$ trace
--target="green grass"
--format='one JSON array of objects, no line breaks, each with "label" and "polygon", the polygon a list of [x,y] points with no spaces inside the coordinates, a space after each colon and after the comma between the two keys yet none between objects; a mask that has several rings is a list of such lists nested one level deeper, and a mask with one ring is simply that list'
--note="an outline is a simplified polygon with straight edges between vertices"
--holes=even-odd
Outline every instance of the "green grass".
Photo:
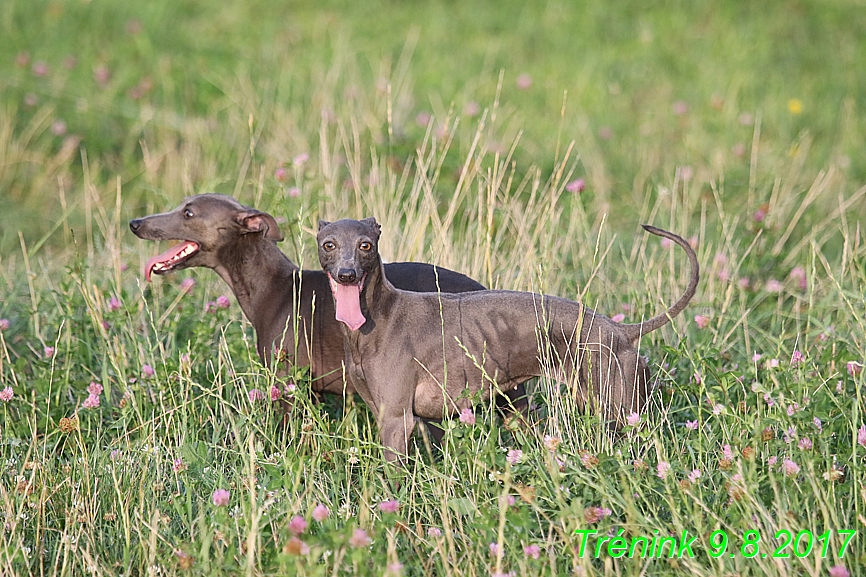
[{"label": "green grass", "polygon": [[[10,386],[14,396],[0,405],[0,575],[384,574],[397,562],[405,575],[641,575],[826,575],[837,564],[860,576],[866,563],[864,492],[864,373],[849,375],[848,362],[866,363],[866,303],[864,83],[859,63],[866,61],[866,9],[846,2],[694,3],[342,2],[318,4],[250,2],[11,2],[0,5],[0,317],[0,392]],[[269,391],[275,378],[257,363],[252,329],[235,306],[204,313],[206,304],[229,290],[210,271],[194,270],[144,284],[138,270],[157,247],[128,233],[128,219],[173,208],[184,195],[211,190],[231,194],[282,219],[284,251],[307,268],[318,267],[311,235],[319,218],[376,216],[383,225],[382,253],[390,260],[436,261],[498,288],[537,290],[578,299],[601,312],[635,321],[657,313],[683,291],[686,262],[639,229],[644,221],[694,238],[704,272],[697,296],[682,317],[640,343],[658,381],[650,410],[615,443],[553,383],[543,378],[532,386],[539,420],[531,429],[514,428],[485,406],[476,407],[477,424],[448,423],[443,450],[430,456],[421,442],[405,473],[386,468],[371,416],[358,398],[310,403],[305,375],[297,374],[296,406],[285,427],[268,401],[250,401],[249,390]],[[575,549],[582,529],[631,538],[689,534],[696,537],[695,558],[632,560]],[[802,558],[773,558],[778,531],[833,533]],[[290,528],[295,515],[307,520],[301,555]],[[90,382],[102,384],[99,408],[84,408]],[[742,546],[748,530],[761,534],[759,555]],[[227,507],[211,503],[216,489],[231,491]],[[350,538],[359,527],[373,539],[368,546]],[[841,534],[858,531],[840,559]],[[311,516],[318,503],[331,511],[321,523]],[[711,557],[721,535],[728,535],[724,555]],[[565,190],[578,177],[587,183],[582,194]],[[379,510],[391,498],[401,503],[396,514]],[[524,451],[517,464],[506,462],[509,450]],[[179,286],[184,277],[197,281],[188,294]],[[561,441],[552,453],[544,436]]]}]

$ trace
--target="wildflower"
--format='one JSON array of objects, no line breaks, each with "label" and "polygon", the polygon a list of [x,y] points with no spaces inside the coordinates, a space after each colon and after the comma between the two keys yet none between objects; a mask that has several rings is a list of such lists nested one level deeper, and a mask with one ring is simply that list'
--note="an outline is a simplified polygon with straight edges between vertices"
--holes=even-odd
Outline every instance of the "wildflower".
[{"label": "wildflower", "polygon": [[473,117],[479,114],[481,109],[479,104],[475,101],[471,101],[466,103],[463,110],[463,114],[468,117]]},{"label": "wildflower", "polygon": [[294,186],[289,188],[287,192],[289,197],[293,198],[297,198],[301,195],[301,191],[299,187]]},{"label": "wildflower", "polygon": [[789,459],[784,459],[782,466],[783,472],[790,477],[797,475],[800,471],[800,467],[793,460]]},{"label": "wildflower", "polygon": [[714,404],[712,408],[712,413],[717,416],[720,415],[725,412],[725,407],[721,404]]},{"label": "wildflower", "polygon": [[803,437],[800,441],[798,445],[799,449],[805,451],[810,450],[813,448],[813,444],[811,440],[807,437]]},{"label": "wildflower", "polygon": [[13,390],[11,386],[6,386],[0,393],[0,401],[5,402],[9,401],[13,398],[14,394]]},{"label": "wildflower", "polygon": [[792,354],[791,360],[791,364],[798,364],[804,361],[805,360],[805,356],[801,351],[797,350],[795,350]]},{"label": "wildflower", "polygon": [[742,277],[738,279],[738,287],[744,290],[748,290],[749,289],[751,285],[751,280],[747,277]]},{"label": "wildflower", "polygon": [[799,289],[804,290],[808,289],[808,284],[806,272],[804,268],[799,266],[793,268],[789,274],[790,279],[797,282]]},{"label": "wildflower", "polygon": [[632,464],[635,471],[643,471],[649,468],[647,464],[644,460],[640,459],[635,459]]},{"label": "wildflower", "polygon": [[174,552],[177,559],[179,568],[183,570],[188,570],[192,568],[195,561],[195,557],[184,552],[178,549]]},{"label": "wildflower", "polygon": [[685,101],[679,100],[673,103],[672,108],[675,115],[682,116],[688,112],[688,105]]},{"label": "wildflower", "polygon": [[673,243],[674,242],[667,238],[663,238],[659,241],[663,249],[669,249],[672,247]]},{"label": "wildflower", "polygon": [[528,546],[525,546],[523,550],[526,557],[529,557],[533,559],[539,559],[540,555],[540,548],[537,544],[533,544]]},{"label": "wildflower", "polygon": [[44,354],[45,358],[50,358],[54,356],[55,352],[55,347],[46,346],[45,348],[44,346]]},{"label": "wildflower", "polygon": [[436,527],[430,527],[427,531],[427,536],[430,537],[436,538],[441,537],[442,533],[440,529]]},{"label": "wildflower", "polygon": [[77,417],[70,417],[72,418],[62,417],[58,423],[58,427],[62,433],[70,433],[78,430],[79,426],[79,421]]},{"label": "wildflower", "polygon": [[866,447],[866,425],[862,425],[858,430],[857,441],[861,446]]},{"label": "wildflower", "polygon": [[770,456],[768,459],[768,465],[769,467],[773,467],[776,465],[777,461],[777,457],[775,456]]},{"label": "wildflower", "polygon": [[460,411],[459,418],[460,422],[469,425],[474,425],[476,422],[476,418],[473,412],[472,408],[468,407]]},{"label": "wildflower", "polygon": [[847,372],[851,377],[855,377],[861,373],[863,369],[864,365],[858,362],[854,361],[849,361],[846,365]]},{"label": "wildflower", "polygon": [[122,305],[121,301],[117,297],[112,296],[109,300],[107,304],[109,311],[116,311],[120,309]]},{"label": "wildflower", "polygon": [[841,380],[838,380],[835,389],[838,394],[843,394],[844,392],[844,386]]},{"label": "wildflower", "polygon": [[702,315],[695,315],[694,320],[697,325],[699,329],[705,329],[709,326],[710,318]]},{"label": "wildflower", "polygon": [[386,574],[396,575],[400,575],[403,569],[403,564],[397,562],[393,562],[388,565],[386,569]]},{"label": "wildflower", "polygon": [[100,384],[95,382],[91,382],[87,388],[88,393],[92,395],[97,395],[101,394],[103,390],[103,386]]},{"label": "wildflower", "polygon": [[286,182],[288,179],[288,171],[283,167],[279,167],[275,169],[274,178],[279,182]]},{"label": "wildflower", "polygon": [[788,100],[787,105],[789,112],[794,115],[800,115],[803,110],[803,104],[801,100],[796,98]]},{"label": "wildflower", "polygon": [[779,360],[776,358],[771,358],[767,363],[768,368],[777,368],[779,365]]},{"label": "wildflower", "polygon": [[625,316],[623,313],[619,313],[610,318],[613,321],[619,323],[625,320]]},{"label": "wildflower", "polygon": [[694,420],[690,421],[686,421],[685,425],[687,429],[693,430],[697,430],[699,425],[697,420]]},{"label": "wildflower", "polygon": [[640,420],[640,416],[637,412],[632,412],[626,417],[626,421],[628,425],[633,426],[637,424]]},{"label": "wildflower", "polygon": [[795,427],[791,426],[786,431],[784,434],[784,441],[787,445],[792,442],[796,436],[796,431]]},{"label": "wildflower", "polygon": [[177,458],[173,460],[172,467],[172,472],[179,473],[184,471],[189,467],[183,462],[182,458]]},{"label": "wildflower", "polygon": [[820,433],[822,430],[822,422],[818,417],[814,417],[813,419],[813,423]]},{"label": "wildflower", "polygon": [[155,372],[152,366],[148,364],[144,364],[142,367],[142,374],[145,378],[154,376]]},{"label": "wildflower", "polygon": [[734,455],[731,447],[728,443],[722,447],[722,454],[724,459],[731,461],[734,459]]},{"label": "wildflower", "polygon": [[195,279],[189,277],[184,279],[180,284],[179,289],[182,293],[186,294],[190,293],[196,284]]},{"label": "wildflower", "polygon": [[381,502],[378,506],[381,512],[388,513],[396,513],[400,506],[398,501],[394,499],[391,499],[386,501]]},{"label": "wildflower", "polygon": [[293,555],[307,555],[310,551],[309,546],[296,536],[292,536],[283,547],[283,553]]},{"label": "wildflower", "polygon": [[498,543],[494,542],[491,542],[488,547],[489,551],[492,556],[496,557],[500,555],[501,548]]},{"label": "wildflower", "polygon": [[548,435],[544,435],[543,439],[543,443],[546,449],[551,452],[554,452],[560,444],[561,440],[559,437]]},{"label": "wildflower", "polygon": [[0,331],[4,331],[9,329],[11,325],[9,319],[4,318],[0,318]]},{"label": "wildflower", "polygon": [[837,468],[835,464],[829,471],[822,474],[822,477],[827,481],[833,482],[838,481],[844,476],[843,471]]},{"label": "wildflower", "polygon": [[320,503],[313,509],[312,516],[314,520],[321,523],[329,517],[330,513],[328,507]]},{"label": "wildflower", "polygon": [[90,394],[82,403],[82,408],[88,409],[92,409],[100,407],[100,399],[98,395]]},{"label": "wildflower", "polygon": [[365,547],[369,545],[372,541],[367,532],[359,528],[354,530],[353,534],[350,538],[349,541],[350,546],[357,548]]},{"label": "wildflower", "polygon": [[94,71],[94,78],[97,83],[100,87],[104,89],[110,81],[111,77],[111,72],[106,65],[99,65]]},{"label": "wildflower", "polygon": [[671,471],[671,467],[669,463],[664,461],[660,461],[657,466],[657,476],[662,479],[666,479],[669,475]]},{"label": "wildflower", "polygon": [[522,73],[517,77],[516,81],[517,87],[521,90],[528,90],[532,85],[533,81],[531,76],[527,73]]},{"label": "wildflower", "polygon": [[431,119],[431,115],[426,111],[422,111],[417,114],[415,120],[417,125],[421,127],[426,127],[430,123]]},{"label": "wildflower", "polygon": [[599,462],[598,458],[586,450],[583,450],[578,453],[582,464],[588,468],[592,468],[596,466]]},{"label": "wildflower", "polygon": [[701,471],[698,469],[694,469],[689,473],[688,478],[691,483],[695,483],[697,480],[701,475]]},{"label": "wildflower", "polygon": [[771,407],[775,405],[775,401],[770,394],[766,393],[763,396],[763,398],[768,407]]},{"label": "wildflower", "polygon": [[755,352],[752,357],[752,361],[753,363],[757,363],[762,357],[763,356],[759,353]]},{"label": "wildflower", "polygon": [[765,287],[766,291],[772,293],[779,293],[784,289],[783,285],[779,280],[771,279],[767,281]]},{"label": "wildflower", "polygon": [[786,409],[786,412],[788,416],[793,416],[799,409],[799,405],[796,403],[792,403],[794,404],[789,404]]},{"label": "wildflower", "polygon": [[509,507],[514,506],[516,501],[514,496],[509,494],[500,495],[499,500],[500,506]]},{"label": "wildflower", "polygon": [[608,508],[604,508],[595,506],[591,506],[584,509],[584,519],[589,524],[595,524],[611,514],[613,512]]},{"label": "wildflower", "polygon": [[38,61],[33,64],[32,71],[35,76],[40,77],[44,77],[49,76],[50,70],[47,64],[43,61]]},{"label": "wildflower", "polygon": [[270,396],[272,401],[275,401],[279,400],[282,395],[282,391],[276,386],[272,386],[270,392]]},{"label": "wildflower", "polygon": [[507,462],[513,465],[520,463],[523,457],[523,453],[522,450],[516,449],[511,449],[507,452],[506,459]]},{"label": "wildflower", "polygon": [[228,297],[224,295],[220,295],[215,301],[216,307],[222,309],[226,309],[230,307],[230,301]]},{"label": "wildflower", "polygon": [[292,162],[295,167],[300,167],[304,165],[309,159],[309,155],[306,151],[298,154],[293,157]]},{"label": "wildflower", "polygon": [[248,396],[251,403],[257,401],[264,400],[266,397],[265,393],[259,389],[253,388],[248,391]]},{"label": "wildflower", "polygon": [[702,380],[702,376],[700,372],[699,371],[695,371],[693,375],[694,379],[697,384],[701,384]]},{"label": "wildflower", "polygon": [[109,453],[110,460],[114,461],[119,457],[120,453],[119,449],[114,449]]},{"label": "wildflower", "polygon": [[230,497],[230,491],[223,489],[218,489],[213,492],[212,496],[212,500],[213,504],[219,507],[223,507],[228,505]]},{"label": "wildflower", "polygon": [[566,184],[565,188],[568,192],[575,193],[579,193],[584,191],[586,186],[585,179],[581,178],[571,181]]},{"label": "wildflower", "polygon": [[829,573],[830,577],[849,577],[850,573],[844,565],[837,565],[829,568]]},{"label": "wildflower", "polygon": [[299,535],[305,531],[307,527],[307,521],[303,517],[295,515],[290,521],[288,525],[288,530],[295,535]]}]

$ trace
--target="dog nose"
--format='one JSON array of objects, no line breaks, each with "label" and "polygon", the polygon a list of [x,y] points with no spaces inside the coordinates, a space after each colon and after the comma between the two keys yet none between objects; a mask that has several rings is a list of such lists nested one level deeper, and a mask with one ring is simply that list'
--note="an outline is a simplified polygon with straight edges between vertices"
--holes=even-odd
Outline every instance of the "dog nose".
[{"label": "dog nose", "polygon": [[352,269],[340,269],[337,276],[338,280],[343,283],[354,283],[357,278],[356,271]]},{"label": "dog nose", "polygon": [[130,221],[129,226],[132,232],[137,232],[140,227],[142,223],[142,219],[137,219]]}]

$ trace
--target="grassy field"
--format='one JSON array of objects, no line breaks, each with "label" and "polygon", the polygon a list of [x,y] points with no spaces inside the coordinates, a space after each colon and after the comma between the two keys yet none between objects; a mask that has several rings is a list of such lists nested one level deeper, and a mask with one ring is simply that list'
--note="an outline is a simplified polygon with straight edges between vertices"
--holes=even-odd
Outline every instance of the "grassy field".
[{"label": "grassy field", "polygon": [[[866,7],[856,2],[555,2],[287,2],[7,0],[0,5],[0,531],[0,575],[17,575],[831,575],[866,575],[866,419],[863,395],[866,359],[866,74]],[[687,312],[641,343],[657,384],[649,410],[614,442],[548,378],[532,383],[535,424],[523,429],[478,405],[473,423],[448,422],[443,448],[430,454],[421,443],[404,472],[386,468],[371,415],[358,398],[311,403],[307,376],[294,374],[296,406],[285,427],[269,401],[258,399],[276,383],[255,355],[255,335],[232,297],[227,308],[207,306],[230,291],[211,271],[196,269],[144,282],[139,270],[160,248],[129,233],[129,219],[174,208],[185,195],[206,191],[227,193],[276,216],[286,237],[280,248],[306,268],[318,268],[313,233],[317,219],[375,216],[383,226],[381,249],[387,259],[431,261],[466,273],[491,287],[541,291],[580,300],[599,311],[635,323],[662,310],[685,289],[686,260],[637,226],[644,221],[691,238],[702,262],[702,285]],[[642,555],[626,546],[672,537],[678,545]]]}]

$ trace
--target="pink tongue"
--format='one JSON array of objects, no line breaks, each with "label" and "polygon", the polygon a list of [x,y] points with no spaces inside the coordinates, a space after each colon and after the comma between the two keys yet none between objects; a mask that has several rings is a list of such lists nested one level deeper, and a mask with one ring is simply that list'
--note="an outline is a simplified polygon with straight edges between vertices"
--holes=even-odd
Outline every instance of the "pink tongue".
[{"label": "pink tongue", "polygon": [[146,281],[150,282],[152,270],[156,264],[169,261],[178,255],[178,254],[189,246],[197,247],[196,243],[186,241],[172,247],[163,253],[159,255],[150,258],[146,263],[144,269],[144,274]]},{"label": "pink tongue", "polygon": [[352,330],[357,330],[367,321],[360,309],[360,299],[361,285],[345,285],[338,283],[333,283],[332,288],[336,303],[336,320],[343,322]]}]

